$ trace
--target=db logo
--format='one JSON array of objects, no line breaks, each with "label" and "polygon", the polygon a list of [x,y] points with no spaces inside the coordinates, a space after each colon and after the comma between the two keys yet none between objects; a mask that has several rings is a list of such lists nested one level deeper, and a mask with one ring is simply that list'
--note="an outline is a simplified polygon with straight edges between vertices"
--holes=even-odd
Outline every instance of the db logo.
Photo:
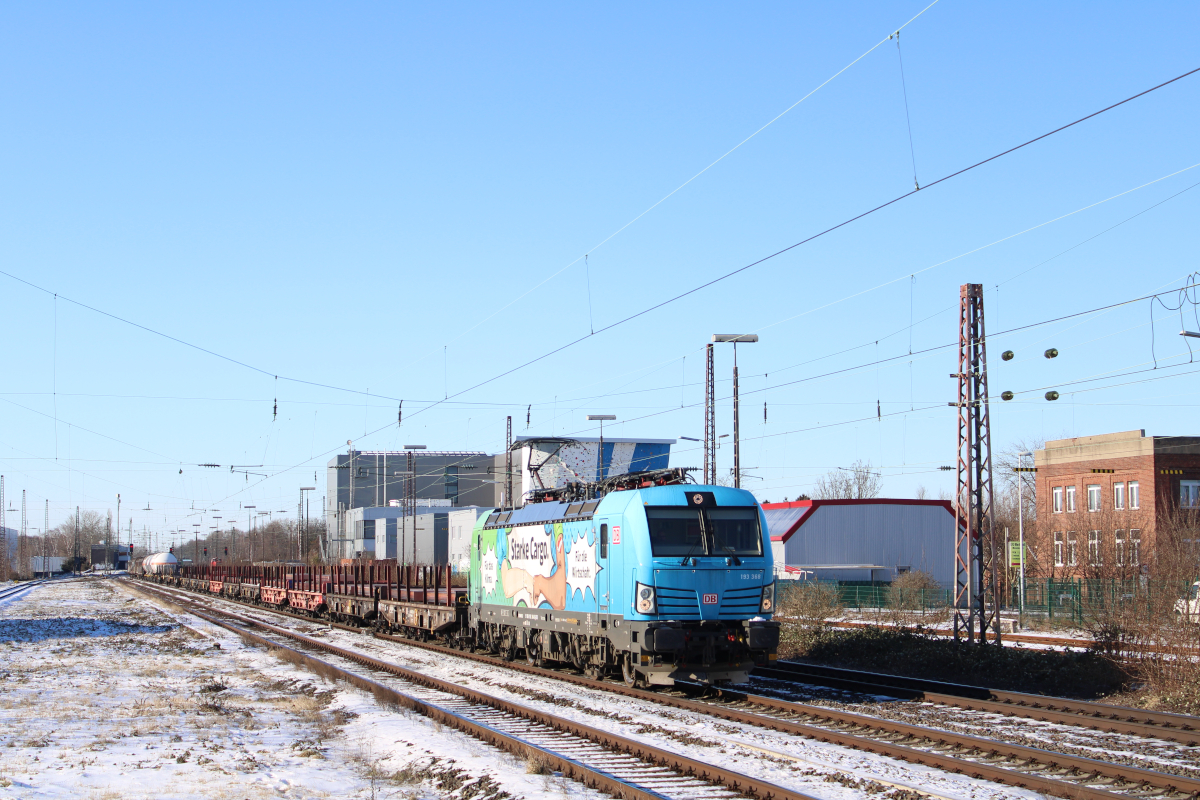
[{"label": "db logo", "polygon": [[708,605],[718,604],[718,595],[714,593],[710,594],[702,594],[702,603]]}]

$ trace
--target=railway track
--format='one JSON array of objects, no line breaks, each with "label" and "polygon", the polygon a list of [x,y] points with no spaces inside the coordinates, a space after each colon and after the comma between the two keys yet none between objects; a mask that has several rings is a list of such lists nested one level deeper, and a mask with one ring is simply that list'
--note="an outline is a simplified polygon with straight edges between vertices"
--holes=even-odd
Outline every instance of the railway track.
[{"label": "railway track", "polygon": [[33,587],[46,583],[47,579],[28,581],[21,583],[16,586],[0,590],[0,601],[6,599]]},{"label": "railway track", "polygon": [[[439,645],[375,633],[376,637],[446,654],[733,721],[831,743],[970,776],[1080,800],[1134,796],[1174,798],[1200,797],[1200,779],[953,732],[744,692],[721,690],[714,696],[697,698],[693,693],[704,691],[704,687],[683,687],[689,694],[654,692],[527,664],[506,662],[494,657],[452,649]],[[256,610],[313,622],[312,618],[250,604],[239,603]],[[363,628],[337,625],[347,630],[362,632]]]},{"label": "railway track", "polygon": [[[1005,643],[1031,644],[1049,647],[1060,647],[1087,650],[1098,644],[1093,640],[1067,637],[1011,633],[1003,633],[1002,638]],[[847,629],[876,629],[888,631],[902,630],[906,627],[884,623],[845,621],[828,622],[831,627]],[[923,634],[943,638],[953,638],[955,634],[952,630],[920,626]],[[1151,646],[1134,646],[1135,650],[1148,653],[1158,653],[1167,652]],[[989,640],[995,639],[994,634],[988,634]]]},{"label": "railway track", "polygon": [[849,669],[782,661],[771,667],[755,669],[755,676],[791,682],[802,682],[869,694],[885,695],[971,710],[1075,726],[1112,733],[1127,734],[1170,741],[1189,746],[1200,745],[1200,718],[1086,701],[1052,697]]},{"label": "railway track", "polygon": [[[534,758],[565,776],[612,795],[635,800],[725,800],[742,796],[769,800],[818,800],[809,794],[787,789],[731,770],[714,767],[694,759],[469,689],[198,601],[144,585],[134,585],[137,591],[174,605],[199,618],[261,646],[286,651],[288,657],[325,676],[337,678],[372,694],[379,701],[413,710],[529,760]],[[340,665],[346,661],[391,679],[387,685]],[[255,627],[300,645],[296,648],[250,630]],[[311,651],[321,652],[326,658],[315,657]]]}]

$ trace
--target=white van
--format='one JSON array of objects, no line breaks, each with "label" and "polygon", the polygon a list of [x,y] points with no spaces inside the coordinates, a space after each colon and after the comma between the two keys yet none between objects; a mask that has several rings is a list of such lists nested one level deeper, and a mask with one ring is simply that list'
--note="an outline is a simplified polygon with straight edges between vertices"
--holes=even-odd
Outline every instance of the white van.
[{"label": "white van", "polygon": [[1188,595],[1176,601],[1175,606],[1175,610],[1178,617],[1183,621],[1195,623],[1200,623],[1200,580],[1191,585]]}]

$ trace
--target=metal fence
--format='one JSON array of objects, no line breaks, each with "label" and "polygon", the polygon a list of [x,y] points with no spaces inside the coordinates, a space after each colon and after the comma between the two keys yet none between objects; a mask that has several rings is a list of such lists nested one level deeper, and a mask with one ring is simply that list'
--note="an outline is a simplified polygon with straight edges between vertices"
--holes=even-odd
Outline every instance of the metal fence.
[{"label": "metal fence", "polygon": [[[1024,611],[1066,625],[1081,625],[1099,620],[1116,612],[1128,612],[1149,617],[1173,615],[1176,601],[1190,595],[1191,581],[1153,581],[1143,576],[1126,579],[1078,579],[1026,581]],[[835,589],[841,605],[848,611],[901,609],[924,613],[949,608],[953,603],[953,589],[902,589],[886,583],[821,582],[821,585]],[[1015,612],[1021,608],[1019,587],[1013,584],[1001,610]],[[781,593],[819,582],[813,581],[781,582]]]},{"label": "metal fence", "polygon": [[[1032,581],[1026,581],[1024,609],[1025,613],[1044,614],[1050,619],[1078,625],[1102,618],[1115,612],[1143,613],[1150,616],[1172,615],[1176,601],[1189,595],[1191,582],[1154,581],[1142,576],[1124,579],[1079,579]],[[1019,587],[1012,586],[1008,600],[1009,609],[1020,609]]]},{"label": "metal fence", "polygon": [[848,610],[862,611],[872,609],[904,609],[922,611],[947,608],[952,601],[952,591],[943,589],[902,589],[886,583],[865,583],[826,581],[786,581],[780,583],[781,591],[795,590],[816,583],[836,589],[840,604]]}]

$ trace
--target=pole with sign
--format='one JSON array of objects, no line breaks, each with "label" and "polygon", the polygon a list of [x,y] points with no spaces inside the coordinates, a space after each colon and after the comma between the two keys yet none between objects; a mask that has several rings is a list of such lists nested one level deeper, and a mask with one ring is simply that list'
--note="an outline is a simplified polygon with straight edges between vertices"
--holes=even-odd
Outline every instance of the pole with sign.
[{"label": "pole with sign", "polygon": [[1024,479],[1022,473],[1037,471],[1037,467],[1023,467],[1025,456],[1033,456],[1032,452],[1026,451],[1018,454],[1019,464],[1015,470],[1018,474],[1019,549],[1018,554],[1018,564],[1020,569],[1019,600],[1019,611],[1022,627],[1025,605],[1025,552],[1023,522],[1023,493]]}]

